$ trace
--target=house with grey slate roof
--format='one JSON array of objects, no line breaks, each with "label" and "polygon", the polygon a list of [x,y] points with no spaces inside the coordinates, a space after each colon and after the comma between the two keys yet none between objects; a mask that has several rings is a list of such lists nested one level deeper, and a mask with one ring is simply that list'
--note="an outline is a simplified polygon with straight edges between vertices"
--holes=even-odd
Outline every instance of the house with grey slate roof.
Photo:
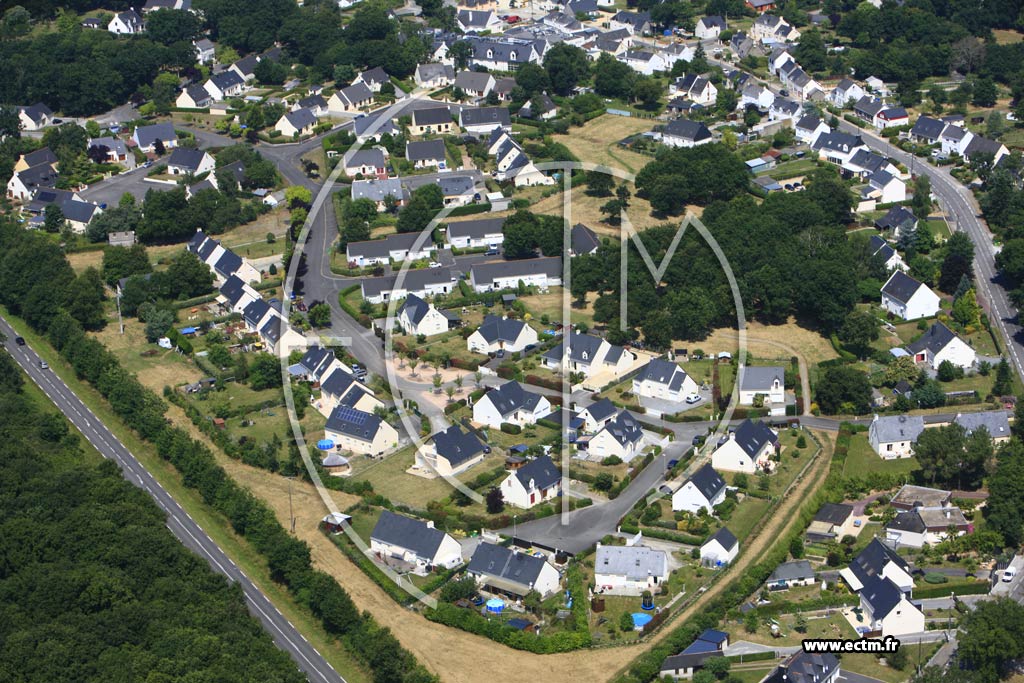
[{"label": "house with grey slate roof", "polygon": [[773,464],[772,457],[778,453],[780,446],[777,433],[766,424],[760,421],[755,422],[748,419],[721,438],[712,456],[712,465],[716,470],[740,472],[751,474],[761,471],[770,472]]},{"label": "house with grey slate roof", "polygon": [[726,565],[732,562],[739,553],[739,542],[733,533],[725,527],[722,527],[711,536],[700,548],[700,554],[701,564],[705,566],[718,567]]},{"label": "house with grey slate roof", "polygon": [[595,583],[595,592],[611,595],[638,596],[647,590],[656,591],[661,584],[668,579],[669,573],[668,557],[666,552],[640,545],[622,546],[611,546],[598,543],[594,563]]},{"label": "house with grey slate roof", "polygon": [[501,482],[500,487],[505,503],[523,509],[529,509],[538,504],[550,501],[561,495],[562,475],[549,456],[543,455],[532,460],[510,472],[509,476]]},{"label": "house with grey slate roof", "polygon": [[905,348],[913,358],[916,363],[926,364],[936,370],[942,362],[947,361],[960,368],[969,369],[973,367],[977,359],[976,351],[943,323],[937,322],[930,327],[919,337]]},{"label": "house with grey slate roof", "polygon": [[807,653],[801,650],[791,655],[774,669],[761,683],[836,683],[841,672],[839,659],[834,655],[829,653],[820,654],[814,653]]},{"label": "house with grey slate roof", "polygon": [[910,320],[931,317],[937,314],[941,306],[941,298],[926,285],[918,281],[900,270],[895,270],[881,289],[881,305],[884,310],[904,320]]},{"label": "house with grey slate roof", "polygon": [[370,536],[370,547],[380,560],[397,560],[412,566],[412,572],[423,577],[435,568],[451,569],[462,564],[461,546],[455,538],[435,528],[433,521],[425,521],[398,514],[385,509],[381,514]]},{"label": "house with grey slate roof", "polygon": [[771,591],[786,590],[795,586],[805,586],[815,583],[816,575],[808,560],[793,560],[795,561],[784,562],[777,566],[767,580],[766,585]]},{"label": "house with grey slate roof", "polygon": [[875,415],[869,427],[868,434],[868,440],[874,451],[884,459],[908,458],[913,455],[914,444],[925,427],[923,417],[910,415],[884,416]]},{"label": "house with grey slate roof", "polygon": [[523,321],[509,318],[487,315],[478,329],[473,332],[467,339],[467,347],[470,352],[488,354],[501,352],[516,353],[522,351],[529,345],[536,344],[538,340],[537,332]]},{"label": "house with grey slate roof", "polygon": [[686,397],[697,394],[699,388],[697,384],[680,366],[673,362],[662,358],[657,358],[651,360],[632,381],[632,392],[639,396],[677,402],[682,402]]},{"label": "house with grey slate roof", "polygon": [[563,338],[562,343],[556,345],[542,355],[543,366],[556,372],[581,373],[588,378],[597,374],[607,375],[609,380],[620,376],[632,368],[637,359],[637,355],[621,346],[611,344],[602,338],[575,330]]},{"label": "house with grey slate roof", "polygon": [[784,412],[785,398],[785,369],[780,366],[741,366],[739,384],[739,405],[754,405],[758,396],[762,396],[764,405],[771,406],[773,411],[778,407],[782,407]]},{"label": "house with grey slate roof", "polygon": [[398,445],[398,434],[395,428],[376,415],[354,408],[339,404],[332,411],[327,419],[325,430],[325,438],[334,442],[338,450],[376,457],[380,457]]},{"label": "house with grey slate roof", "polygon": [[500,386],[491,389],[473,404],[473,422],[499,429],[502,424],[514,424],[521,427],[534,424],[540,419],[551,413],[551,403],[544,395],[528,390],[516,381],[510,381]]},{"label": "house with grey slate roof", "polygon": [[499,290],[517,288],[520,282],[527,286],[536,286],[542,289],[554,286],[560,286],[562,282],[562,263],[560,258],[556,256],[508,261],[491,261],[473,264],[470,270],[469,282],[476,292],[480,293]]},{"label": "house with grey slate roof", "polygon": [[727,489],[725,481],[714,469],[710,464],[705,464],[685,481],[672,495],[672,510],[677,511],[687,511],[695,514],[702,509],[711,514],[715,507],[724,501]]},{"label": "house with grey slate roof", "polygon": [[588,440],[581,440],[577,442],[581,449],[585,446],[588,453],[597,460],[612,456],[616,456],[627,463],[641,453],[644,447],[644,435],[639,421],[627,410],[621,410],[615,418],[605,423],[603,427]]},{"label": "house with grey slate roof", "polygon": [[472,249],[496,247],[500,246],[504,239],[503,228],[505,217],[496,217],[452,222],[447,225],[446,232],[447,247],[459,249]]},{"label": "house with grey slate roof", "polygon": [[522,552],[517,549],[484,542],[478,545],[467,567],[467,573],[475,578],[480,589],[489,593],[520,599],[532,591],[536,591],[543,599],[550,596],[559,590],[560,575],[557,569],[542,557]]}]

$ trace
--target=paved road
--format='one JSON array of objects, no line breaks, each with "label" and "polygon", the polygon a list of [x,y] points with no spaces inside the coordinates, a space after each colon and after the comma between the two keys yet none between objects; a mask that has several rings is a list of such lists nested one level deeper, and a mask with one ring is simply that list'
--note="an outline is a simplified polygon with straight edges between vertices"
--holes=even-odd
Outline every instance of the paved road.
[{"label": "paved road", "polygon": [[28,346],[16,346],[16,334],[5,319],[0,316],[0,332],[7,336],[6,348],[29,376],[104,458],[114,460],[121,468],[126,480],[150,494],[158,505],[167,515],[167,527],[186,547],[207,561],[214,570],[241,586],[250,612],[259,620],[278,646],[290,655],[298,667],[312,683],[345,683],[345,679],[337,672],[278,610],[245,574],[184,510],[104,424],[52,370],[40,368],[40,357]]}]

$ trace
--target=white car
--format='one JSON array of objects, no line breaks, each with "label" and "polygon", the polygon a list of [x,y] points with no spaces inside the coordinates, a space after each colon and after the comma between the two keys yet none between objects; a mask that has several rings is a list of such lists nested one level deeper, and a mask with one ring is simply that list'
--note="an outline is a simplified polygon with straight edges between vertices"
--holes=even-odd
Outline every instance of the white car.
[{"label": "white car", "polygon": [[429,268],[433,269],[442,267],[442,264],[432,261],[429,264]]},{"label": "white car", "polygon": [[691,394],[685,397],[685,402],[688,404],[696,404],[702,400],[701,396],[697,394]]},{"label": "white car", "polygon": [[1009,567],[1004,570],[1002,577],[1002,582],[1011,582],[1017,574],[1017,569],[1014,567]]}]

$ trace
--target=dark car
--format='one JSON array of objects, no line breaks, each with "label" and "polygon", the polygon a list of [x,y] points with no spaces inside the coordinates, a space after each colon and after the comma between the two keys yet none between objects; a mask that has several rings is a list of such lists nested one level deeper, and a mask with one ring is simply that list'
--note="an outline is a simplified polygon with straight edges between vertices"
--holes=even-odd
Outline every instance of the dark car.
[{"label": "dark car", "polygon": [[19,336],[15,338],[15,341],[17,346],[24,346],[27,344],[26,343],[23,337]]},{"label": "dark car", "polygon": [[692,442],[691,442],[693,446],[701,446],[704,442],[706,437],[703,435],[697,435],[693,437]]}]

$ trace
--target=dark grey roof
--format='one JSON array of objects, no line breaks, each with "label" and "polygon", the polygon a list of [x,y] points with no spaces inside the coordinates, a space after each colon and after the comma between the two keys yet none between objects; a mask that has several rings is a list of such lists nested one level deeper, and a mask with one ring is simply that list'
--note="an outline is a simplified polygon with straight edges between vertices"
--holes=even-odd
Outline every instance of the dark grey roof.
[{"label": "dark grey roof", "polygon": [[[300,365],[311,375],[319,379],[332,364],[335,359],[335,355],[333,351],[315,344],[308,349],[300,361]],[[238,280],[237,276],[232,278]]]},{"label": "dark grey roof", "polygon": [[373,178],[354,181],[351,185],[350,192],[352,199],[367,198],[375,201],[383,201],[385,197],[392,196],[401,201],[407,198],[408,192],[402,184],[401,179],[397,178],[388,178],[384,179]]},{"label": "dark grey roof", "polygon": [[603,398],[598,401],[585,408],[595,422],[601,422],[615,414],[617,410],[616,406],[607,398]]},{"label": "dark grey roof", "polygon": [[636,30],[642,30],[645,24],[651,23],[651,17],[649,12],[633,12],[623,10],[615,14],[611,20],[632,26]]},{"label": "dark grey roof", "polygon": [[37,124],[42,123],[45,119],[53,116],[53,112],[48,106],[41,102],[35,103],[37,104],[27,106],[19,107],[19,110],[24,113]]},{"label": "dark grey roof", "polygon": [[489,543],[483,542],[478,545],[467,567],[467,571],[473,574],[491,576],[531,589],[539,577],[546,563],[544,558]]},{"label": "dark grey roof", "polygon": [[311,110],[305,108],[287,112],[283,116],[292,126],[300,131],[306,128],[311,127],[316,125],[317,119]]},{"label": "dark grey roof", "polygon": [[867,149],[860,149],[851,156],[850,161],[851,165],[855,165],[860,167],[869,173],[876,173],[881,171],[889,164],[889,160]]},{"label": "dark grey roof", "polygon": [[504,417],[518,410],[533,411],[542,398],[540,394],[528,391],[516,381],[510,381],[501,386],[492,389],[482,398],[486,398],[492,403],[499,414]]},{"label": "dark grey roof", "polygon": [[371,534],[371,539],[393,546],[399,547],[412,552],[419,558],[429,561],[433,560],[446,534],[423,521],[400,515],[385,509],[381,514]]},{"label": "dark grey roof", "polygon": [[226,70],[211,76],[210,80],[217,89],[223,92],[230,88],[239,86],[244,84],[244,79],[235,72],[231,70]]},{"label": "dark grey roof", "polygon": [[353,129],[356,135],[360,136],[367,132],[371,127],[375,127],[373,135],[383,135],[385,134],[396,135],[398,130],[393,121],[389,119],[381,122],[378,117],[367,117],[358,118],[354,120]]},{"label": "dark grey roof", "polygon": [[874,538],[851,562],[849,566],[850,570],[866,589],[871,579],[881,575],[884,569],[890,562],[894,563],[909,575],[910,571],[908,563],[893,550],[881,542],[878,538]]},{"label": "dark grey roof", "polygon": [[337,92],[339,98],[352,104],[356,104],[373,99],[373,93],[366,84],[360,82],[342,89]]},{"label": "dark grey roof", "polygon": [[493,77],[488,73],[466,70],[462,70],[457,76],[454,82],[454,87],[460,88],[465,91],[475,91],[482,92],[492,85]]},{"label": "dark grey roof", "polygon": [[372,442],[381,424],[381,419],[375,415],[343,405],[339,405],[333,410],[326,423],[326,429],[331,431],[345,434],[361,441]]},{"label": "dark grey roof", "polygon": [[713,468],[710,464],[705,464],[687,480],[694,485],[704,498],[709,501],[713,500],[726,485],[724,480]]},{"label": "dark grey roof", "polygon": [[472,432],[463,432],[458,424],[453,424],[445,430],[434,434],[432,438],[438,456],[443,457],[449,462],[452,467],[456,467],[460,464],[475,457],[484,452],[484,446]]},{"label": "dark grey roof", "polygon": [[875,227],[882,230],[896,228],[903,229],[914,225],[918,220],[911,210],[903,206],[894,206],[882,217],[875,221]]},{"label": "dark grey roof", "polygon": [[460,10],[457,15],[459,23],[469,28],[473,28],[482,29],[487,27],[490,19],[494,16],[493,12],[488,10],[484,11],[466,10]]},{"label": "dark grey roof", "polygon": [[282,329],[286,324],[283,318],[278,315],[270,317],[260,330],[260,334],[265,340],[269,341],[271,345],[276,345],[280,338],[282,333]]},{"label": "dark grey roof", "polygon": [[753,459],[766,444],[777,444],[777,437],[768,425],[759,421],[755,422],[747,418],[733,433],[736,443]]},{"label": "dark grey roof", "polygon": [[190,251],[198,254],[200,246],[207,240],[207,237],[201,229],[197,229],[196,231],[187,243],[186,247]]},{"label": "dark grey roof", "polygon": [[814,683],[827,680],[840,666],[839,661],[834,654],[827,653],[823,654],[807,653],[801,650],[791,656],[774,670],[762,683]]},{"label": "dark grey roof", "polygon": [[899,513],[886,525],[886,529],[891,529],[916,533],[923,533],[927,530],[927,526],[916,510],[904,511]]},{"label": "dark grey roof", "polygon": [[807,560],[796,560],[779,564],[767,580],[770,582],[780,582],[811,579],[815,578],[815,573],[810,564]]},{"label": "dark grey roof", "polygon": [[446,78],[450,79],[454,78],[454,70],[452,66],[438,63],[427,63],[418,65],[417,70],[417,74],[421,80],[429,81],[439,78]]},{"label": "dark grey roof", "polygon": [[505,217],[499,217],[453,222],[448,224],[447,233],[449,241],[456,238],[482,239],[489,235],[501,234],[505,220]]},{"label": "dark grey roof", "polygon": [[716,26],[723,30],[726,30],[726,23],[723,17],[716,15],[709,15],[702,18],[699,23],[708,28]]},{"label": "dark grey roof", "polygon": [[600,241],[595,232],[585,225],[581,223],[576,223],[571,230],[571,240],[572,250],[575,255],[589,254],[595,250],[600,246]]},{"label": "dark grey roof", "polygon": [[703,545],[706,545],[713,541],[717,541],[727,552],[737,545],[738,541],[734,534],[725,527],[722,527],[711,536]]},{"label": "dark grey roof", "polygon": [[199,167],[206,155],[206,151],[181,147],[177,147],[172,152],[168,160],[168,165],[182,168],[190,172],[195,172]]},{"label": "dark grey roof", "polygon": [[194,103],[198,105],[209,101],[212,97],[208,91],[202,86],[197,84],[193,84],[188,86],[185,90]]},{"label": "dark grey roof", "polygon": [[636,378],[637,382],[649,381],[668,386],[671,391],[678,391],[688,374],[675,363],[662,358],[654,358],[641,371]]},{"label": "dark grey roof", "polygon": [[704,123],[692,121],[683,118],[679,118],[669,122],[664,129],[663,134],[674,137],[695,142],[702,140],[711,138],[712,134]]},{"label": "dark grey roof", "polygon": [[[453,280],[450,269],[446,268],[408,270],[403,285],[403,289],[410,292],[420,290],[430,285],[435,285],[443,283],[449,283]],[[394,289],[397,277],[393,275],[376,278],[367,278],[361,281],[363,296],[376,296]]]},{"label": "dark grey roof", "polygon": [[530,480],[534,482],[535,488],[540,489],[550,488],[559,482],[562,475],[548,455],[542,455],[528,462],[517,470],[512,472],[512,476],[516,477],[525,488],[529,490]]},{"label": "dark grey roof", "polygon": [[544,273],[549,277],[561,277],[562,266],[560,256],[508,261],[494,261],[474,264],[471,268],[473,279],[477,284],[492,284],[495,279]]},{"label": "dark grey roof", "polygon": [[222,277],[226,277],[237,272],[243,263],[242,258],[230,250],[225,248],[224,252],[214,265],[214,269]]},{"label": "dark grey roof", "polygon": [[903,594],[899,587],[888,578],[878,575],[870,578],[864,585],[859,593],[862,598],[870,605],[873,619],[878,620],[882,619],[890,613],[900,602]]},{"label": "dark grey roof", "polygon": [[808,114],[799,119],[796,124],[796,128],[811,131],[815,130],[821,123],[821,119],[812,114]]},{"label": "dark grey roof", "polygon": [[448,107],[440,106],[414,110],[412,116],[413,124],[417,126],[432,125],[437,125],[445,123],[450,123],[452,119],[450,111]]},{"label": "dark grey roof", "polygon": [[636,418],[627,410],[623,410],[617,414],[615,419],[607,423],[601,431],[607,431],[619,444],[624,446],[636,443],[642,440],[643,436],[642,428]]},{"label": "dark grey roof", "polygon": [[321,387],[321,391],[330,395],[340,397],[345,395],[356,383],[355,377],[341,368],[337,368],[324,378],[320,377]]},{"label": "dark grey roof", "polygon": [[269,303],[261,299],[256,299],[246,306],[243,312],[243,319],[252,326],[257,325],[267,313],[270,309]]},{"label": "dark grey roof", "polygon": [[863,141],[859,135],[853,135],[836,131],[820,134],[812,146],[816,151],[821,149],[848,152],[853,149],[864,145]]},{"label": "dark grey roof", "polygon": [[433,160],[444,161],[446,158],[446,148],[443,140],[439,139],[431,139],[433,140],[413,141],[407,142],[406,147],[406,159],[413,162],[427,160]]},{"label": "dark grey roof", "polygon": [[531,41],[507,38],[499,39],[470,36],[466,38],[473,48],[473,59],[481,61],[507,62],[517,64],[527,63],[536,51]]},{"label": "dark grey roof", "polygon": [[973,413],[962,413],[957,415],[954,421],[965,429],[966,433],[970,434],[981,427],[985,427],[992,438],[1002,438],[1010,435],[1009,414],[1005,411],[984,411]]},{"label": "dark grey roof", "polygon": [[916,340],[907,346],[907,350],[914,354],[916,354],[926,350],[932,354],[937,354],[956,338],[956,334],[941,322],[936,322]]},{"label": "dark grey roof", "polygon": [[481,325],[477,330],[489,344],[499,341],[508,342],[514,342],[518,338],[526,324],[520,320],[499,317],[492,315],[486,315]]},{"label": "dark grey roof", "polygon": [[814,517],[814,521],[824,522],[836,525],[842,525],[849,517],[853,512],[853,506],[846,504],[824,503]]},{"label": "dark grey roof", "polygon": [[855,102],[853,109],[855,113],[859,114],[868,118],[872,118],[885,108],[884,102],[870,95],[865,95]]},{"label": "dark grey roof", "polygon": [[300,108],[307,109],[317,108],[322,109],[327,107],[327,102],[322,95],[316,94],[318,95],[312,95],[299,99],[297,103]]},{"label": "dark grey roof", "polygon": [[925,285],[898,269],[893,272],[890,278],[882,287],[881,292],[899,302],[904,303],[908,302],[919,289]]},{"label": "dark grey roof", "polygon": [[54,187],[59,174],[48,164],[40,164],[21,171],[16,174],[20,181],[30,190],[43,187]]},{"label": "dark grey roof", "polygon": [[255,69],[259,62],[259,57],[256,55],[249,55],[236,61],[233,65],[238,68],[241,72],[247,76],[255,73]]},{"label": "dark grey roof", "polygon": [[164,142],[174,141],[177,137],[172,123],[168,122],[160,123],[136,128],[135,135],[140,147],[146,148],[154,144],[158,138]]},{"label": "dark grey roof", "polygon": [[511,122],[509,110],[505,107],[487,107],[473,108],[463,107],[460,111],[460,125],[464,127],[491,124],[498,126],[510,126]]},{"label": "dark grey roof", "polygon": [[29,168],[44,164],[56,164],[59,160],[49,147],[45,147],[23,154],[21,159]]},{"label": "dark grey roof", "polygon": [[923,115],[919,117],[910,131],[911,135],[924,138],[934,142],[938,140],[946,125],[943,121]]},{"label": "dark grey roof", "polygon": [[971,139],[964,150],[964,156],[969,157],[976,154],[990,154],[994,156],[1003,148],[1002,143],[975,134]]},{"label": "dark grey roof", "polygon": [[442,192],[445,197],[459,196],[474,193],[475,189],[475,182],[472,176],[454,175],[442,175],[436,181]]},{"label": "dark grey roof", "polygon": [[415,294],[408,294],[398,312],[399,317],[405,312],[412,324],[417,325],[425,316],[429,310],[429,304]]},{"label": "dark grey roof", "polygon": [[876,443],[881,444],[905,441],[915,441],[925,428],[923,416],[899,415],[892,416],[880,416],[874,419],[869,427],[869,435]]},{"label": "dark grey roof", "polygon": [[892,120],[900,118],[907,118],[908,114],[905,108],[901,107],[888,107],[879,112],[880,117],[887,120]]},{"label": "dark grey roof", "polygon": [[388,82],[390,78],[386,71],[381,67],[377,66],[362,72],[357,76],[357,80],[368,85],[373,84],[382,84]]},{"label": "dark grey roof", "polygon": [[99,209],[98,205],[87,202],[71,199],[72,200],[61,202],[59,205],[64,215],[67,220],[79,223],[89,223]]},{"label": "dark grey roof", "polygon": [[350,168],[360,166],[371,166],[376,169],[386,168],[386,158],[383,150],[379,148],[368,148],[358,150],[352,153],[345,158],[345,166]]},{"label": "dark grey roof", "polygon": [[784,387],[785,379],[785,372],[783,367],[779,366],[747,366],[742,369],[740,384],[740,391],[751,391],[767,393],[772,389],[775,381],[778,380]]}]

